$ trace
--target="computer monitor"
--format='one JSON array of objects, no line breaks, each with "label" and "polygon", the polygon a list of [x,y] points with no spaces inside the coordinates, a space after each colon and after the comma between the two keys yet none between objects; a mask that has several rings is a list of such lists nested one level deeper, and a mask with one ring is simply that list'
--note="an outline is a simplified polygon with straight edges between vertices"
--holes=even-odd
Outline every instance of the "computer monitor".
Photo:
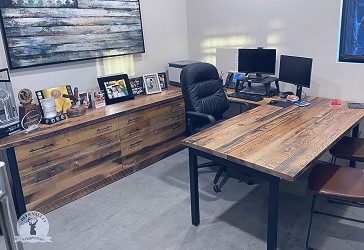
[{"label": "computer monitor", "polygon": [[288,83],[295,84],[297,87],[296,95],[301,99],[302,87],[310,88],[311,77],[312,63],[313,59],[311,58],[297,57],[295,56],[281,55],[280,59],[279,80],[280,81]]},{"label": "computer monitor", "polygon": [[242,73],[255,73],[257,78],[262,78],[267,77],[261,74],[275,74],[276,56],[276,49],[268,49],[258,48],[256,49],[239,49],[238,56],[238,71]]}]

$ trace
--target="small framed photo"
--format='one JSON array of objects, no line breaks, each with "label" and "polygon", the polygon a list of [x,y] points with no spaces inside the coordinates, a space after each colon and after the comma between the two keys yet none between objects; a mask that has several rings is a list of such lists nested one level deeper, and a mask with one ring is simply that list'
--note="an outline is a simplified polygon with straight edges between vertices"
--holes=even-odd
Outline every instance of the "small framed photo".
[{"label": "small framed photo", "polygon": [[80,105],[84,106],[87,109],[91,109],[92,107],[91,97],[91,93],[89,92],[90,93],[84,92],[80,93],[79,92]]},{"label": "small framed photo", "polygon": [[106,106],[105,99],[105,94],[103,90],[99,90],[101,91],[95,91],[93,94],[93,103],[96,109],[99,108]]},{"label": "small framed photo", "polygon": [[162,90],[167,89],[168,89],[167,82],[166,73],[164,72],[160,72],[162,73],[158,73],[158,76],[160,84]]},{"label": "small framed photo", "polygon": [[143,77],[136,77],[134,78],[130,78],[130,84],[132,89],[133,95],[139,95],[144,93],[144,90]]},{"label": "small framed photo", "polygon": [[105,93],[105,99],[106,105],[108,105],[128,100],[134,99],[134,97],[129,80],[128,75],[126,74],[120,74],[118,75],[106,76],[97,78],[100,89],[104,91]]},{"label": "small framed photo", "polygon": [[0,82],[10,82],[10,77],[9,73],[8,68],[3,68],[5,69],[0,69]]},{"label": "small framed photo", "polygon": [[144,85],[146,93],[147,94],[161,93],[161,89],[157,73],[153,73],[155,74],[149,74],[143,75]]}]

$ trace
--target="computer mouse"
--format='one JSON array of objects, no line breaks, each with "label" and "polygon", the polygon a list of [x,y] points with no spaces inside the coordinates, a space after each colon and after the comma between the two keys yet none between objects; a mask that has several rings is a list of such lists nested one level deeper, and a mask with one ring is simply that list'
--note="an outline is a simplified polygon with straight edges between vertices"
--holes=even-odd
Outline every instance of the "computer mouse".
[{"label": "computer mouse", "polygon": [[276,100],[272,100],[268,103],[271,104],[277,104],[279,102]]}]

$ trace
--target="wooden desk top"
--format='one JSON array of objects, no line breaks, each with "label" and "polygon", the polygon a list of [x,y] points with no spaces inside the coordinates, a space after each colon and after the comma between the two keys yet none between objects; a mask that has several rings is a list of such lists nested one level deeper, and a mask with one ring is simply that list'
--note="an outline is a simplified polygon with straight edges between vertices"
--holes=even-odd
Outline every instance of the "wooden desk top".
[{"label": "wooden desk top", "polygon": [[16,146],[39,139],[50,137],[73,129],[80,128],[129,113],[137,111],[161,104],[180,99],[182,98],[182,93],[180,88],[173,86],[169,86],[169,89],[152,95],[141,95],[135,96],[135,99],[119,103],[96,109],[91,109],[87,110],[86,114],[82,116],[73,118],[67,118],[67,119],[51,125],[40,124],[40,130],[25,135],[22,131],[10,136],[0,139],[0,150]]},{"label": "wooden desk top", "polygon": [[341,107],[329,107],[330,99],[315,97],[309,97],[311,104],[305,107],[299,107],[295,105],[285,108],[268,105],[263,105],[225,121],[183,140],[183,144],[189,147],[197,149],[208,153],[258,170],[290,181],[294,180],[299,176],[332,145],[338,141],[345,133],[356,125],[364,115],[364,109],[348,109],[348,102],[343,101]]}]

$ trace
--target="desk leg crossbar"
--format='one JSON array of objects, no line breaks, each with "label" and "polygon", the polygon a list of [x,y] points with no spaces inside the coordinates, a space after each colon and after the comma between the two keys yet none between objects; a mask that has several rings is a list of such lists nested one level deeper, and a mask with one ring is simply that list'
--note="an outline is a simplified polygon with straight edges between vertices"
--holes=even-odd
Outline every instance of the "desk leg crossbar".
[{"label": "desk leg crossbar", "polygon": [[196,226],[200,224],[199,202],[198,179],[198,170],[197,157],[198,155],[211,160],[221,165],[227,166],[229,167],[242,169],[248,174],[262,178],[269,181],[269,192],[268,215],[267,242],[267,249],[272,250],[277,248],[277,239],[278,217],[279,193],[279,184],[280,178],[267,174],[258,171],[247,167],[206,153],[189,147],[189,162],[190,184],[191,208],[192,224]]}]

